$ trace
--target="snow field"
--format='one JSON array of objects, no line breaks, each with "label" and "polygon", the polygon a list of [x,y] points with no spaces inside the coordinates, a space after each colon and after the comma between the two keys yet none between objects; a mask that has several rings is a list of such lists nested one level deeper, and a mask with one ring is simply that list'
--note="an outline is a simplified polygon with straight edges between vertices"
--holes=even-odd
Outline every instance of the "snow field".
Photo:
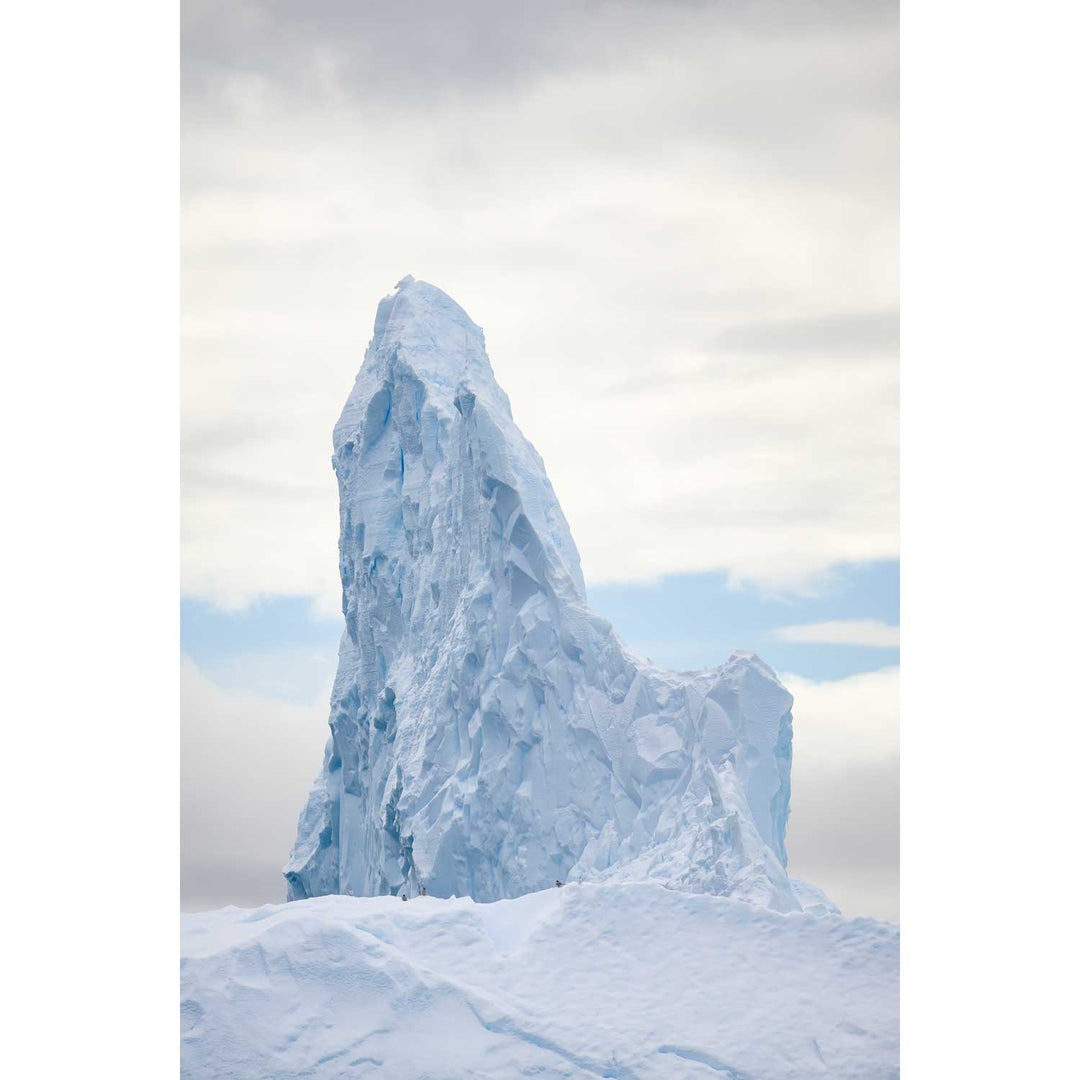
[{"label": "snow field", "polygon": [[396,1078],[537,1077],[706,1078],[729,1080],[793,1080],[817,1077],[870,1079],[898,1076],[898,929],[874,920],[780,912],[718,896],[675,892],[653,883],[574,884],[484,905],[465,899],[328,896],[248,911],[234,908],[182,917],[182,1076],[192,1078],[378,1077]]}]

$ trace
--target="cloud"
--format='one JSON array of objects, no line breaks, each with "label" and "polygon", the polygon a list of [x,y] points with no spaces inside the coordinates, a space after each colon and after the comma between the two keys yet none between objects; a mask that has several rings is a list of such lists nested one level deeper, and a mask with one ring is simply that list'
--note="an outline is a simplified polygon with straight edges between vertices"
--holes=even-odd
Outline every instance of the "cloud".
[{"label": "cloud", "polygon": [[898,352],[900,323],[898,310],[881,312],[861,312],[830,315],[813,319],[787,320],[731,326],[717,337],[717,345],[726,351],[737,353],[744,352],[765,356],[798,353],[836,357],[850,356],[859,359],[878,357],[893,358]]},{"label": "cloud", "polygon": [[284,900],[284,885],[280,870],[293,844],[297,819],[319,768],[328,734],[326,698],[302,706],[238,689],[225,690],[205,676],[190,658],[182,657],[180,682],[181,740],[181,869],[182,907],[187,911],[233,903],[242,906]]},{"label": "cloud", "polygon": [[849,914],[866,914],[899,921],[899,668],[892,667],[831,682],[817,682],[786,673],[781,677],[795,698],[791,812],[787,845],[792,873],[821,887]]},{"label": "cloud", "polygon": [[869,619],[848,620],[838,620],[782,627],[774,630],[772,635],[780,640],[790,642],[849,645],[882,648],[900,648],[900,627]]},{"label": "cloud", "polygon": [[217,656],[201,665],[199,670],[219,688],[228,691],[247,691],[258,696],[309,707],[313,702],[324,711],[328,702],[337,664],[337,649],[282,647]]},{"label": "cloud", "polygon": [[899,667],[892,666],[831,681],[815,681],[790,673],[781,674],[781,679],[796,699],[793,710],[798,753],[813,766],[849,767],[853,762],[894,757],[899,754]]},{"label": "cloud", "polygon": [[288,88],[293,96],[316,102],[334,94],[377,103],[381,109],[426,106],[450,95],[470,100],[495,93],[512,94],[542,78],[625,65],[656,39],[668,57],[704,36],[745,46],[760,38],[799,36],[811,47],[836,32],[896,22],[895,4],[870,0],[831,0],[813,5],[790,5],[778,0],[758,0],[753,4],[703,5],[692,0],[550,0],[542,5],[507,5],[501,0],[462,0],[451,6],[436,0],[399,0],[394,4],[375,5],[346,0],[310,0],[301,6],[287,0],[237,0],[225,6],[210,0],[188,0],[182,11],[185,93],[195,97],[220,95],[222,84],[238,77]]},{"label": "cloud", "polygon": [[328,612],[338,604],[336,484],[328,466],[330,430],[356,374],[378,300],[407,271],[444,287],[484,326],[494,365],[523,430],[542,452],[592,584],[714,569],[784,588],[805,583],[836,562],[895,558],[897,551],[897,369],[892,321],[896,302],[896,30],[892,5],[567,4],[467,5],[186,4],[183,154],[183,581],[185,593],[234,608],[262,595],[317,595]]}]

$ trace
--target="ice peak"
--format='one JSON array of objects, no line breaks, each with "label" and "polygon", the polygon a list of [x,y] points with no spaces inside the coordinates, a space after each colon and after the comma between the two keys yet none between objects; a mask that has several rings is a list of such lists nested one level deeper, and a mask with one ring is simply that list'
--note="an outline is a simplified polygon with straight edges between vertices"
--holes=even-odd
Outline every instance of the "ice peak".
[{"label": "ice peak", "polygon": [[460,392],[483,399],[492,412],[513,424],[509,400],[497,383],[486,351],[483,331],[454,299],[437,287],[407,274],[378,305],[372,336],[354,386],[333,434],[335,450],[340,449],[360,425],[370,402],[383,391],[392,399],[417,393],[443,416],[451,415]]},{"label": "ice peak", "polygon": [[404,360],[423,381],[454,388],[461,382],[494,383],[494,376],[486,353],[483,330],[472,321],[462,307],[438,287],[407,274],[379,304],[367,359],[381,366],[393,358]]}]

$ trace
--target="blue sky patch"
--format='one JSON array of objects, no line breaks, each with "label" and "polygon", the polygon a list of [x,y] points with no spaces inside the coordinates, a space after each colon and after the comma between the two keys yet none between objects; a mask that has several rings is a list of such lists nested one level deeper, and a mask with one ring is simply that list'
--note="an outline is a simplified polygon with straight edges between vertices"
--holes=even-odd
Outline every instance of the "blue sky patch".
[{"label": "blue sky patch", "polygon": [[[588,590],[591,607],[612,622],[625,643],[659,663],[678,669],[709,667],[721,663],[736,649],[754,650],[778,672],[792,672],[814,680],[833,680],[899,663],[899,649],[859,645],[785,641],[775,635],[781,627],[845,620],[874,620],[891,626],[899,622],[899,563],[888,561],[834,566],[819,582],[814,595],[776,595],[752,585],[733,585],[724,572],[671,575],[657,582],[593,586]],[[265,599],[240,612],[227,612],[199,599],[181,601],[181,648],[210,677],[224,686],[305,703],[329,691],[342,627],[341,617],[322,617],[308,598],[278,597]]]},{"label": "blue sky patch", "polygon": [[777,671],[789,671],[816,680],[830,680],[899,663],[899,648],[782,641],[773,632],[783,627],[840,620],[875,620],[895,627],[899,621],[899,563],[895,561],[835,565],[818,582],[814,595],[773,595],[753,585],[733,586],[725,572],[671,575],[656,583],[633,583],[595,586],[588,590],[591,608],[611,621],[625,642],[658,663],[678,669],[710,667],[722,663],[735,649],[753,650]]}]

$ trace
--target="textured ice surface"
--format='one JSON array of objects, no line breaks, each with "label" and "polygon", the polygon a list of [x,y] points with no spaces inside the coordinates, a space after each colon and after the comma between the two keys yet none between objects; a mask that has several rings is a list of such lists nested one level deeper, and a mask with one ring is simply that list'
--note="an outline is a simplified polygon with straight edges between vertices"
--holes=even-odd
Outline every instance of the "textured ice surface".
[{"label": "textured ice surface", "polygon": [[186,1080],[371,1077],[393,1080],[531,1077],[620,1077],[626,1080],[881,1080],[898,1077],[898,933],[895,926],[870,920],[779,912],[715,896],[679,893],[651,884],[572,885],[486,905],[459,900],[329,897],[247,911],[236,909],[182,916],[182,1074]]},{"label": "textured ice surface", "polygon": [[491,901],[549,888],[556,878],[571,881],[655,880],[675,889],[736,897],[782,911],[835,911],[819,891],[793,883],[785,871],[792,745],[792,698],[758,657],[740,652],[713,670],[677,673],[656,666],[627,650],[612,627],[588,609],[578,553],[539,455],[517,427],[486,355],[483,332],[451,298],[429,284],[406,277],[380,304],[365,360],[334,431],[334,464],[340,491],[340,566],[345,624],[331,704],[330,737],[322,770],[300,819],[297,841],[285,870],[290,900],[344,892],[358,896],[405,892]]}]

